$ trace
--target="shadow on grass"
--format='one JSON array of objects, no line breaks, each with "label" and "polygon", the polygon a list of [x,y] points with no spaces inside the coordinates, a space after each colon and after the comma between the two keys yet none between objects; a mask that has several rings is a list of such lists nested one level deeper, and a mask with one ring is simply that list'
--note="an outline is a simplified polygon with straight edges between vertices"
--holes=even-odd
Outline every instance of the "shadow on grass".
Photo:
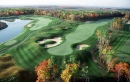
[{"label": "shadow on grass", "polygon": [[37,76],[34,72],[25,71],[21,71],[18,75],[6,78],[4,78],[0,79],[0,82],[36,82]]}]

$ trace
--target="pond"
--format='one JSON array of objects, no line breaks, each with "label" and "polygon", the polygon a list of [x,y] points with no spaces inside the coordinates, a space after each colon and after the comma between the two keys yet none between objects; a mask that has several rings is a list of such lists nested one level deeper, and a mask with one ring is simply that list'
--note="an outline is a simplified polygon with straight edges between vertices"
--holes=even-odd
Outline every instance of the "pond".
[{"label": "pond", "polygon": [[0,21],[5,22],[8,26],[8,27],[2,30],[0,30],[0,43],[1,43],[5,42],[14,38],[22,32],[24,26],[30,22],[30,20],[26,20],[16,19],[15,20],[11,22],[6,22],[8,21],[2,20],[0,18]]}]

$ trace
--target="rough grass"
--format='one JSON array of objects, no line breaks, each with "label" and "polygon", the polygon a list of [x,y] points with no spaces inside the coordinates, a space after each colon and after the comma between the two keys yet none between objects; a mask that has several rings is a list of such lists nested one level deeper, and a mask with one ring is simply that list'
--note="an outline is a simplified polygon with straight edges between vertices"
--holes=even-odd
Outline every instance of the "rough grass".
[{"label": "rough grass", "polygon": [[106,71],[99,68],[95,62],[94,62],[90,53],[89,50],[85,50],[83,51],[77,52],[77,57],[80,61],[85,62],[86,62],[87,67],[88,65],[89,74],[90,78],[91,76],[100,77],[104,76],[102,77],[107,76],[107,72]]},{"label": "rough grass", "polygon": [[16,75],[21,71],[23,70],[23,69],[17,66],[16,65],[12,57],[13,56],[7,55],[3,56],[1,56],[0,59],[0,78],[4,78]]},{"label": "rough grass", "polygon": [[97,27],[105,24],[109,22],[111,20],[101,20],[91,23],[85,23],[78,26],[77,29],[66,35],[65,36],[65,42],[58,46],[48,49],[48,53],[52,54],[53,55],[67,55],[72,53],[73,51],[73,49],[71,47],[72,44],[81,42],[87,39],[91,36],[92,36],[92,35]]}]

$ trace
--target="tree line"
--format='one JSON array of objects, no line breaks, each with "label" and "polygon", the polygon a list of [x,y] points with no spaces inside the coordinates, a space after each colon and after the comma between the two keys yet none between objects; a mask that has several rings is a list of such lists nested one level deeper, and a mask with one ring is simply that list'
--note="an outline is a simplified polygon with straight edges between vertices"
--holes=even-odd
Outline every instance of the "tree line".
[{"label": "tree line", "polygon": [[12,16],[25,15],[34,14],[34,11],[36,10],[32,9],[3,9],[1,10],[0,11],[0,17]]},{"label": "tree line", "polygon": [[126,14],[118,11],[95,11],[81,10],[76,11],[72,10],[35,10],[34,14],[37,15],[43,15],[57,17],[63,19],[71,20],[76,21],[92,21],[100,19],[104,19],[116,17],[122,17]]}]

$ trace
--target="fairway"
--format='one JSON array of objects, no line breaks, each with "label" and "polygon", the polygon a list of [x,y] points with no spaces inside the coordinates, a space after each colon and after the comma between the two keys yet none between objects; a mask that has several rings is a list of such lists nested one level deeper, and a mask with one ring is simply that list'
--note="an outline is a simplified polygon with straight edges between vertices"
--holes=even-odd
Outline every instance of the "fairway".
[{"label": "fairway", "polygon": [[130,40],[128,40],[130,39],[126,40],[125,44],[120,48],[118,49],[118,53],[120,53],[116,56],[121,60],[125,60],[124,61],[130,62],[130,56],[129,58],[130,54],[130,49],[129,51],[130,45]]},{"label": "fairway", "polygon": [[81,25],[78,26],[77,29],[70,33],[65,36],[65,42],[58,46],[48,49],[48,53],[49,53],[53,55],[67,55],[72,53],[73,51],[71,47],[72,44],[81,42],[87,39],[91,36],[92,36],[92,35],[97,27],[105,24],[109,22],[111,20],[107,19],[103,19],[105,20],[100,20],[90,23],[85,23]]},{"label": "fairway", "polygon": [[128,54],[130,54],[130,50],[128,50],[130,47],[130,40],[127,40],[125,44],[118,50],[123,53],[124,52]]},{"label": "fairway", "polygon": [[34,18],[36,17],[31,17],[31,19],[38,20],[34,25],[34,26],[31,27],[30,30],[37,30],[42,28],[43,27],[48,25],[52,20],[48,18],[42,17],[38,17]]}]

